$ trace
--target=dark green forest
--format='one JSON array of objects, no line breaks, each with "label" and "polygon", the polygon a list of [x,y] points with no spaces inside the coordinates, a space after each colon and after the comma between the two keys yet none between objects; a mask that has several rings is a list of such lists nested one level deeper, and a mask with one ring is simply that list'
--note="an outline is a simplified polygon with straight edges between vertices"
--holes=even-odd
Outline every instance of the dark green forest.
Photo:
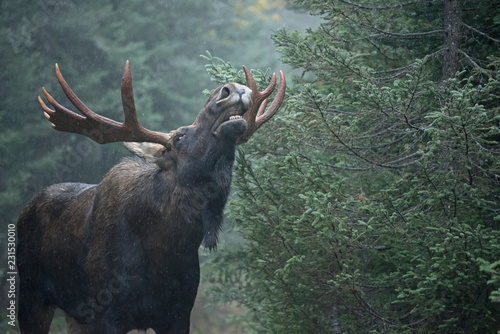
[{"label": "dark green forest", "polygon": [[[230,81],[244,82],[241,65],[251,67],[259,84],[268,81],[271,73],[286,68],[287,95],[280,112],[247,143],[239,148],[234,168],[233,195],[226,208],[228,236],[217,252],[204,254],[201,297],[214,303],[206,309],[210,320],[202,326],[193,321],[194,333],[500,333],[500,4],[495,1],[436,0],[226,1],[91,1],[52,0],[23,5],[13,2],[0,2],[0,52],[3,61],[0,76],[0,245],[0,276],[4,284],[7,225],[15,223],[23,206],[44,187],[57,182],[96,182],[128,152],[119,144],[98,145],[81,136],[53,131],[36,102],[43,86],[61,103],[66,104],[53,71],[57,62],[68,83],[93,111],[121,121],[120,83],[125,61],[130,60],[139,119],[147,129],[166,131],[191,123],[205,101],[207,91]],[[1,318],[0,330],[12,330]]]}]

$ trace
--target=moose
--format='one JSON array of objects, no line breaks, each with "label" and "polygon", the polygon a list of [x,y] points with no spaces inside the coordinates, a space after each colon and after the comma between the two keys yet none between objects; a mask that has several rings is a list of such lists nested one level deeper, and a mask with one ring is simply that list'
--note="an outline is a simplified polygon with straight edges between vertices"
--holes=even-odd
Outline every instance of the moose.
[{"label": "moose", "polygon": [[133,93],[130,66],[127,60],[122,80],[121,95],[125,118],[122,124],[93,112],[79,99],[64,79],[56,63],[56,73],[60,86],[70,101],[82,114],[74,112],[61,105],[43,87],[43,94],[53,109],[47,106],[42,98],[37,97],[45,116],[56,130],[81,134],[99,143],[122,142],[136,157],[125,158],[111,169],[97,185],[78,183],[62,183],[47,187],[26,206],[19,217],[17,253],[19,281],[19,310],[18,319],[21,333],[48,333],[55,309],[61,308],[66,316],[68,333],[121,333],[150,329],[157,333],[189,333],[191,313],[200,279],[198,250],[202,243],[210,250],[216,248],[225,205],[229,194],[236,146],[245,143],[259,127],[276,113],[284,99],[286,86],[284,75],[280,70],[280,82],[274,100],[266,110],[268,98],[277,86],[276,74],[272,75],[268,88],[260,92],[250,71],[243,65],[247,86],[231,82],[215,89],[193,123],[167,133],[152,131],[141,126],[137,117]]}]

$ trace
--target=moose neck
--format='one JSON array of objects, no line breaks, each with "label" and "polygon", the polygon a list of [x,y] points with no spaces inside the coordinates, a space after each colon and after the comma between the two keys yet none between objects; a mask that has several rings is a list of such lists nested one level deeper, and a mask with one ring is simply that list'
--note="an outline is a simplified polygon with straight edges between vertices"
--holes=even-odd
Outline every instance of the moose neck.
[{"label": "moose neck", "polygon": [[194,133],[192,137],[197,138],[190,144],[189,155],[187,159],[180,157],[177,162],[175,171],[176,181],[179,186],[190,187],[207,187],[206,183],[213,183],[222,184],[228,177],[231,178],[232,166],[235,158],[236,138],[228,136],[218,136],[211,132],[210,126],[203,125],[209,122],[203,118],[207,118],[202,111],[198,116],[197,121],[200,120],[202,124],[193,123]]},{"label": "moose neck", "polygon": [[179,207],[182,218],[183,224],[202,224],[202,228],[205,247],[212,249],[216,247],[218,236],[223,220],[223,210],[229,194],[232,177],[232,167],[235,157],[235,140],[215,138],[212,133],[205,133],[207,140],[200,140],[199,143],[214,143],[205,147],[202,158],[196,163],[186,164],[177,170],[176,185],[184,190],[187,195]]}]

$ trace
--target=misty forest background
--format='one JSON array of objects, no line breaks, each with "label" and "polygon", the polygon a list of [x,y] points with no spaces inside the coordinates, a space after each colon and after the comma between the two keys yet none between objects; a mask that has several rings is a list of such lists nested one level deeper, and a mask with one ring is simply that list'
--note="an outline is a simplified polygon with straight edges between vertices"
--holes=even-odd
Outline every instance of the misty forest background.
[{"label": "misty forest background", "polygon": [[[500,331],[500,2],[491,0],[326,0],[243,0],[99,1],[47,0],[24,5],[11,1],[0,2],[0,129],[0,285],[4,285],[7,224],[15,223],[23,206],[45,186],[63,181],[97,183],[110,167],[129,154],[119,143],[100,146],[81,136],[53,131],[43,116],[36,100],[43,85],[55,98],[67,105],[54,75],[56,61],[69,84],[91,109],[116,120],[123,119],[119,92],[124,63],[130,59],[140,122],[149,129],[167,131],[192,122],[206,100],[207,91],[229,81],[245,82],[240,65],[251,67],[261,88],[273,73],[284,68],[288,84],[286,100],[279,113],[246,144],[238,148],[234,170],[233,195],[227,206],[226,232],[217,253],[201,250],[203,265],[199,298],[192,316],[192,333],[496,333]],[[66,332],[60,315],[53,321],[53,333]],[[12,330],[1,317],[0,331]],[[0,293],[0,315],[4,309],[4,292]]]}]

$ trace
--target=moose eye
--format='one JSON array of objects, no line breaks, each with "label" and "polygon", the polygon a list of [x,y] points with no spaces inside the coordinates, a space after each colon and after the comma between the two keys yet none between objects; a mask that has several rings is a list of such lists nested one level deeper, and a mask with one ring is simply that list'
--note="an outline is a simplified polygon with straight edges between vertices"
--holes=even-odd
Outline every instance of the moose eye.
[{"label": "moose eye", "polygon": [[230,91],[227,87],[223,87],[220,94],[220,100],[222,100],[226,98],[230,95]]},{"label": "moose eye", "polygon": [[181,134],[179,135],[175,138],[176,143],[177,142],[178,142],[182,140],[182,139],[185,135],[186,134]]}]

